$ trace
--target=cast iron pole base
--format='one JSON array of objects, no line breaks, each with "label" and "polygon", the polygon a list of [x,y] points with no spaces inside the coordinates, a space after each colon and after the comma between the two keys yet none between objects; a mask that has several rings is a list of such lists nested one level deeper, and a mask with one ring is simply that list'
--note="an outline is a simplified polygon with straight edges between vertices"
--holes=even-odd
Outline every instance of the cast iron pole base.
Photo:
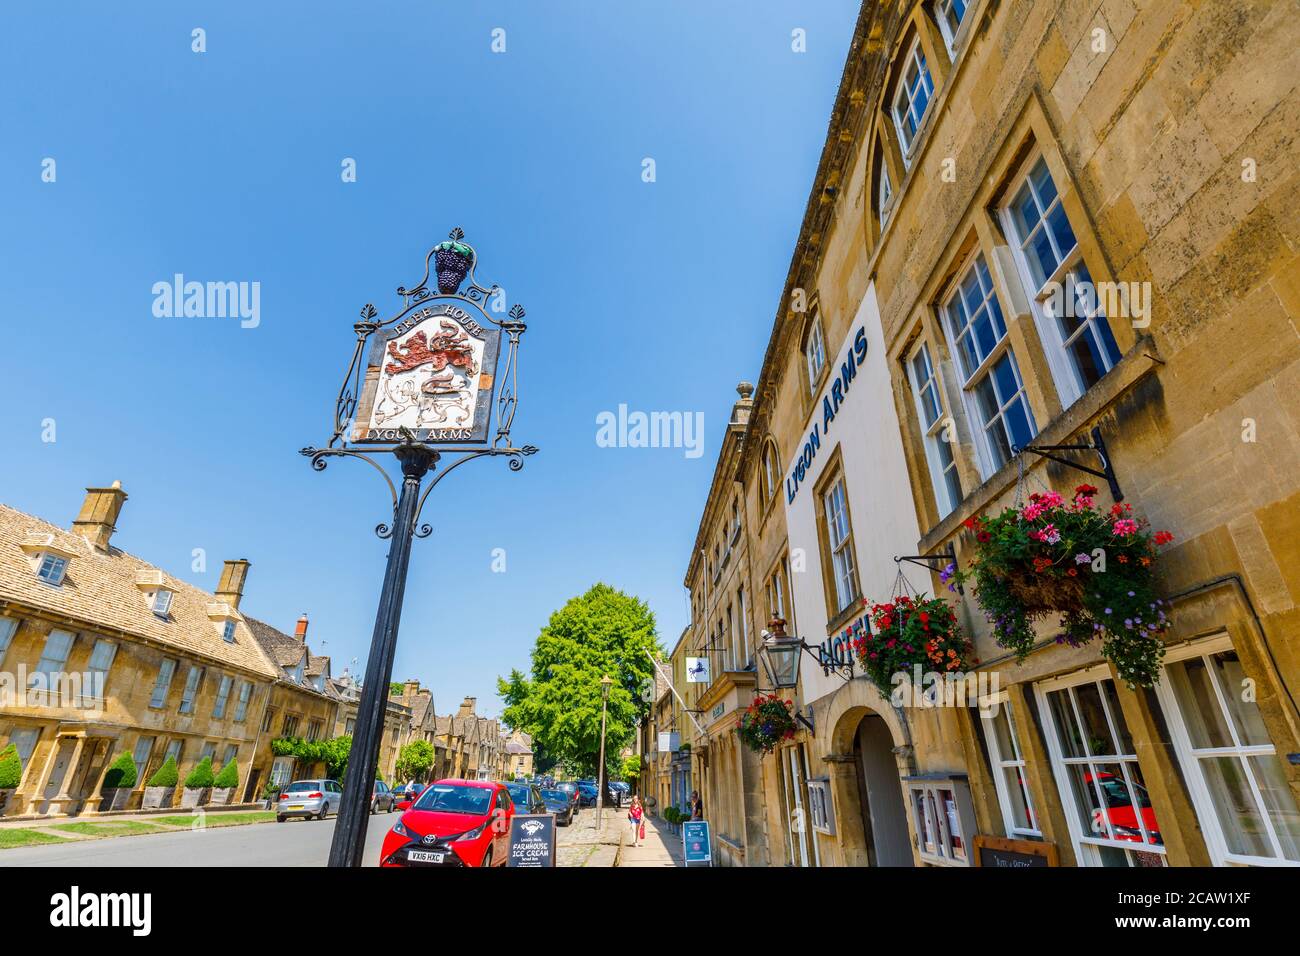
[{"label": "cast iron pole base", "polygon": [[333,867],[357,867],[362,865],[372,792],[385,716],[422,478],[437,461],[438,454],[422,444],[405,444],[393,450],[401,464],[403,480],[392,531],[391,542],[343,789],[343,794],[331,845],[328,866]]}]

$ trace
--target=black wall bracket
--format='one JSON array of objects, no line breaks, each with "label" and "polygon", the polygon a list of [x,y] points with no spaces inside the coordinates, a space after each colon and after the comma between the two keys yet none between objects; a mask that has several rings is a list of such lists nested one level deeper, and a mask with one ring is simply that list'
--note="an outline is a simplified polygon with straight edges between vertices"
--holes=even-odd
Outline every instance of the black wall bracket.
[{"label": "black wall bracket", "polygon": [[[1105,480],[1108,484],[1111,495],[1115,502],[1123,501],[1124,496],[1118,482],[1099,427],[1093,427],[1090,433],[1091,443],[1084,444],[1034,445],[1013,448],[1013,453],[1031,452],[1091,475]],[[1096,453],[1101,463],[1100,470],[1090,467],[1052,453],[1058,451],[1090,451]]]},{"label": "black wall bracket", "polygon": [[[905,561],[923,567],[932,572],[936,569],[929,562],[939,561],[945,564],[950,563],[956,568],[957,561],[954,543],[950,540],[945,550],[937,554],[925,555],[895,556],[893,560],[898,564]],[[964,595],[964,589],[960,582],[956,582],[957,593]]]}]

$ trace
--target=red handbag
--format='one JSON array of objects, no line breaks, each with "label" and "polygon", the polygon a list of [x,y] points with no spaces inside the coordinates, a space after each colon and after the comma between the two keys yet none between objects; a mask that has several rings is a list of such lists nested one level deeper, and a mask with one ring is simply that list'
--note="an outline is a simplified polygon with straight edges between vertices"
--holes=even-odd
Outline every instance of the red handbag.
[{"label": "red handbag", "polygon": [[639,839],[643,841],[646,837],[646,831],[644,822],[641,822],[639,829]]}]

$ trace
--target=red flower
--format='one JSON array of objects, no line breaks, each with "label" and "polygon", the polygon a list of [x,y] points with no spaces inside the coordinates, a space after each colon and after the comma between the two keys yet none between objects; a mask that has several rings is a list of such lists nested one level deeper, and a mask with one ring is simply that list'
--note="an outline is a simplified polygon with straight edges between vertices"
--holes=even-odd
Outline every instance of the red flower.
[{"label": "red flower", "polygon": [[1155,533],[1154,538],[1154,543],[1157,545],[1163,545],[1173,540],[1175,535],[1167,531],[1160,531]]},{"label": "red flower", "polygon": [[1098,492],[1098,488],[1087,483],[1079,485],[1075,489],[1076,495],[1087,497],[1095,496]]},{"label": "red flower", "polygon": [[990,540],[991,536],[988,532],[980,531],[977,535],[977,541],[982,543]]}]

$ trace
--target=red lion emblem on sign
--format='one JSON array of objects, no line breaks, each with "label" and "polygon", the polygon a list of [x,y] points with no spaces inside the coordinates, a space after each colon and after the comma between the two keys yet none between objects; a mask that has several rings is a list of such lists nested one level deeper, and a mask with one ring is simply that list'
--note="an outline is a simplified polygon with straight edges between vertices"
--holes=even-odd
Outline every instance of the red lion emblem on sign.
[{"label": "red lion emblem on sign", "polygon": [[448,365],[464,369],[467,374],[475,374],[477,370],[469,337],[461,327],[444,318],[440,324],[440,329],[430,342],[423,331],[417,331],[399,346],[395,341],[387,343],[387,353],[392,361],[384,367],[387,374],[397,374],[411,370],[428,363],[432,363],[434,372],[444,370]]}]

